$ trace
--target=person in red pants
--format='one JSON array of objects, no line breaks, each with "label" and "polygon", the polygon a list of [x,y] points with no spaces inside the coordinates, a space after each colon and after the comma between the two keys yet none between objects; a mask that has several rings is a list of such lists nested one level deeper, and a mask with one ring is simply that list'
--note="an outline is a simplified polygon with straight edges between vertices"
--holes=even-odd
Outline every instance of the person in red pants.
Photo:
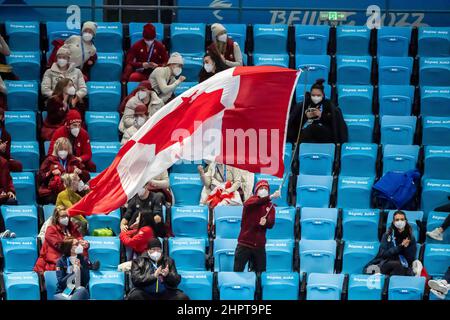
[{"label": "person in red pants", "polygon": [[7,131],[4,124],[5,115],[4,114],[4,110],[0,109],[0,158],[5,159],[9,169],[9,171],[14,172],[21,172],[23,168],[21,162],[18,161],[11,158],[10,154],[11,144],[11,135]]},{"label": "person in red pants", "polygon": [[151,23],[147,23],[143,29],[143,38],[132,45],[126,56],[126,65],[122,77],[122,83],[131,82],[140,82],[148,79],[153,70],[157,67],[164,66],[167,62],[169,57],[167,50],[163,44],[155,39],[156,37],[156,32],[155,28]]}]

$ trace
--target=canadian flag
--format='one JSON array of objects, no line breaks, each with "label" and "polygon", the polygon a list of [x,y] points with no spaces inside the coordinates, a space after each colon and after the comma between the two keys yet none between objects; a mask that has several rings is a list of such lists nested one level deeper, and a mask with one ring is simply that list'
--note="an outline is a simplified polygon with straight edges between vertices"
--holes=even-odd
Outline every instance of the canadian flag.
[{"label": "canadian flag", "polygon": [[260,67],[237,67],[226,70],[193,87],[171,101],[152,116],[120,150],[111,165],[90,182],[91,191],[79,202],[69,209],[69,215],[90,215],[94,213],[108,213],[122,206],[130,199],[151,179],[165,171],[181,159],[192,161],[205,159],[222,163],[253,172],[258,172],[282,177],[284,171],[283,160],[285,138],[291,101],[300,71],[278,67],[262,66]]}]

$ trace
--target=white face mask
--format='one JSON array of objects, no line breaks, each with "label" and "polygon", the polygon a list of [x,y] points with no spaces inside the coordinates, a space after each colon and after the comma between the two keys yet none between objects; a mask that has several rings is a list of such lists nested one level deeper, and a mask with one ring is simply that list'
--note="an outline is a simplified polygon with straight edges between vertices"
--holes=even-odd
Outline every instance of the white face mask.
[{"label": "white face mask", "polygon": [[74,253],[78,255],[78,254],[82,254],[84,250],[82,246],[80,245],[78,245],[75,250]]},{"label": "white face mask", "polygon": [[59,218],[59,223],[64,226],[67,226],[69,223],[69,218],[67,217],[62,217],[64,218]]},{"label": "white face mask", "polygon": [[66,66],[68,64],[68,60],[67,59],[59,58],[58,57],[57,62],[58,66],[62,68]]},{"label": "white face mask", "polygon": [[144,40],[148,47],[149,46],[150,47],[154,42],[154,40]]},{"label": "white face mask", "polygon": [[67,89],[66,90],[66,94],[71,95],[69,96],[74,96],[76,92],[76,91],[75,87],[72,86]]},{"label": "white face mask", "polygon": [[179,76],[182,72],[182,68],[178,67],[174,67],[176,68],[173,68],[173,73],[175,76]]},{"label": "white face mask", "polygon": [[148,98],[148,93],[144,91],[139,91],[138,94],[138,99],[141,101],[143,101]]},{"label": "white face mask", "polygon": [[58,154],[57,152],[59,159],[60,157],[63,161],[64,160],[66,159],[68,155],[68,151],[64,150],[60,150],[59,152],[58,150]]},{"label": "white face mask", "polygon": [[204,68],[207,73],[211,73],[213,70],[214,66],[212,64],[206,63],[204,64]]},{"label": "white face mask", "polygon": [[136,117],[136,126],[140,128],[141,126],[145,124],[146,120],[145,117],[139,116],[140,117]]},{"label": "white face mask", "polygon": [[79,135],[80,129],[81,128],[71,128],[71,134],[75,137],[77,137]]},{"label": "white face mask", "polygon": [[314,104],[317,104],[321,102],[323,98],[321,97],[323,96],[311,96],[311,99]]},{"label": "white face mask", "polygon": [[150,254],[149,255],[152,260],[156,262],[157,261],[159,260],[161,256],[161,252],[155,251],[157,252],[154,252]]},{"label": "white face mask", "polygon": [[217,37],[218,41],[222,42],[226,42],[227,40],[227,34],[225,34],[227,33],[223,34]]},{"label": "white face mask", "polygon": [[259,189],[257,193],[258,197],[263,198],[263,197],[267,197],[268,195],[269,194],[267,189]]},{"label": "white face mask", "polygon": [[398,220],[400,221],[395,221],[394,224],[397,229],[404,229],[406,225],[406,221],[402,220]]},{"label": "white face mask", "polygon": [[84,32],[82,36],[82,39],[86,42],[88,42],[92,40],[93,39],[93,35],[92,34],[88,32]]}]

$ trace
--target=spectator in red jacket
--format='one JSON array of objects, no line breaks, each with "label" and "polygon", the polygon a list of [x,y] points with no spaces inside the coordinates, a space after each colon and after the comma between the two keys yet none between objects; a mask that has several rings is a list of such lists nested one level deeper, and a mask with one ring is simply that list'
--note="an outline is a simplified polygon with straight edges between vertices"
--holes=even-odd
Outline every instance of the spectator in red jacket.
[{"label": "spectator in red jacket", "polygon": [[61,206],[57,206],[54,211],[51,224],[46,230],[45,237],[38,259],[33,270],[39,273],[56,270],[56,264],[58,260],[62,255],[61,246],[66,237],[72,237],[80,240],[79,243],[84,249],[84,255],[87,255],[87,250],[89,246],[88,242],[82,239],[82,237],[75,224],[71,222],[67,211]]},{"label": "spectator in red jacket", "polygon": [[90,180],[89,172],[85,169],[84,165],[72,152],[72,146],[68,138],[61,137],[55,141],[53,150],[51,155],[47,156],[40,168],[38,176],[38,181],[39,187],[38,192],[39,196],[44,203],[54,203],[59,193],[65,189],[64,183],[61,177],[65,173],[76,173],[84,183]]},{"label": "spectator in red jacket", "polygon": [[122,232],[120,233],[119,238],[126,248],[127,254],[127,260],[132,260],[135,254],[139,255],[147,250],[147,245],[149,240],[155,237],[153,229],[154,223],[154,216],[151,212],[147,211],[141,211],[138,216],[136,222],[132,225],[128,231]]},{"label": "spectator in red jacket", "polygon": [[156,40],[156,31],[154,26],[150,22],[143,27],[143,38],[134,44],[127,53],[126,64],[122,77],[122,82],[125,83],[128,81],[135,82],[139,82],[148,79],[153,70],[157,67],[164,66],[167,62],[169,57],[165,46],[160,42]]},{"label": "spectator in red jacket", "polygon": [[96,166],[91,160],[92,156],[92,152],[90,143],[90,139],[88,133],[82,126],[82,121],[81,116],[79,112],[75,110],[69,110],[66,116],[65,126],[59,127],[54,133],[48,151],[48,155],[52,155],[55,141],[59,138],[62,137],[68,138],[71,143],[73,149],[73,153],[76,158],[84,165],[85,169],[91,172],[96,172]]},{"label": "spectator in red jacket", "polygon": [[5,115],[3,110],[0,108],[0,158],[4,158],[8,165],[9,171],[14,172],[22,172],[22,165],[19,161],[12,159],[10,155],[11,143],[11,135],[7,131],[4,124]]},{"label": "spectator in red jacket", "polygon": [[0,205],[12,205],[17,204],[14,186],[13,183],[8,166],[8,162],[4,158],[0,157]]},{"label": "spectator in red jacket", "polygon": [[269,183],[265,180],[260,180],[255,187],[255,195],[251,196],[244,204],[242,219],[241,224],[241,229],[238,240],[238,244],[235,252],[234,269],[235,272],[243,272],[246,264],[250,261],[252,270],[256,272],[264,272],[266,269],[266,254],[265,250],[266,238],[266,230],[272,228],[275,222],[275,208],[270,200],[280,198],[280,193],[277,189],[272,195],[269,195]]}]

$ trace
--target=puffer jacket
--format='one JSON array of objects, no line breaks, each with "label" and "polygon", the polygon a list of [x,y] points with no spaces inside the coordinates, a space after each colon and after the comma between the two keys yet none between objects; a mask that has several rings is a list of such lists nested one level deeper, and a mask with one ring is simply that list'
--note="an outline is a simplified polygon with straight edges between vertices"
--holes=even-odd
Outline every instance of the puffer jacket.
[{"label": "puffer jacket", "polygon": [[71,63],[66,71],[61,70],[55,62],[50,69],[46,70],[44,74],[43,79],[41,85],[41,90],[42,94],[46,97],[51,97],[58,81],[63,78],[70,78],[74,84],[78,98],[84,98],[87,93],[87,89],[85,81],[82,72],[77,68],[76,68],[74,63]]}]

